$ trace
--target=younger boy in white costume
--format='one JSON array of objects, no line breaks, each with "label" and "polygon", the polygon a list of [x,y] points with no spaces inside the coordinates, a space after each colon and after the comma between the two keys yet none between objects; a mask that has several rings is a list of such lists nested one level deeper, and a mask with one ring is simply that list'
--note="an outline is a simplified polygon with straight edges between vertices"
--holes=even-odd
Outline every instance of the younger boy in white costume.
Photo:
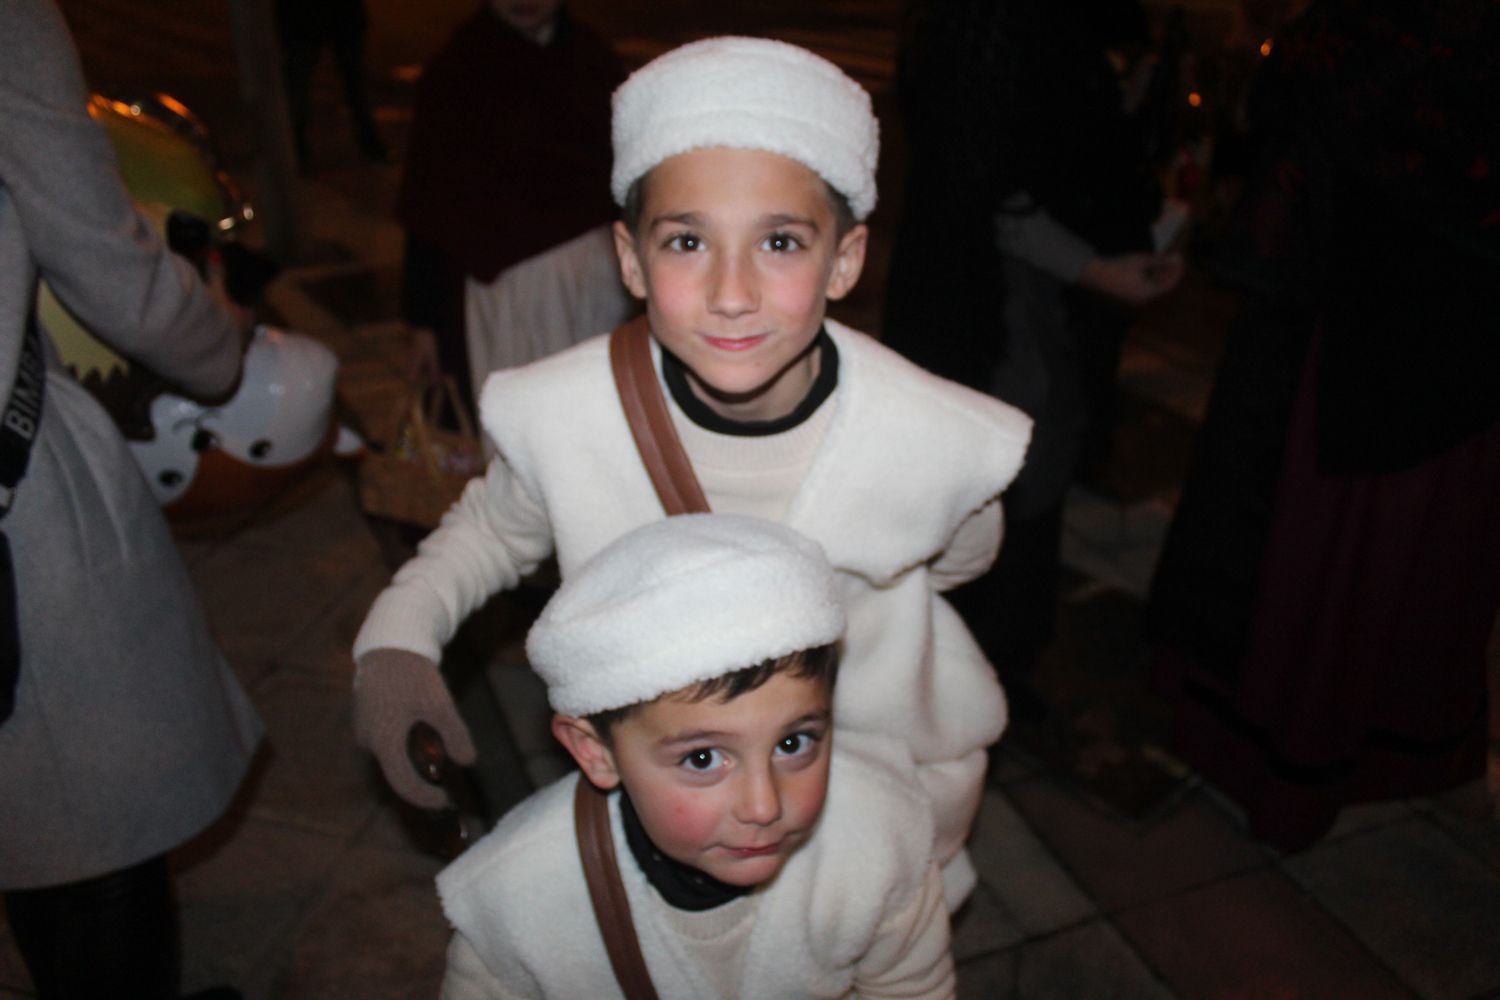
[{"label": "younger boy in white costume", "polygon": [[955,979],[941,878],[932,857],[933,831],[926,799],[904,747],[890,739],[834,730],[831,703],[844,618],[839,585],[817,545],[788,529],[756,518],[711,514],[676,517],[639,528],[604,549],[566,580],[529,635],[527,653],[548,685],[555,733],[583,770],[530,796],[437,879],[444,907],[455,929],[442,996],[447,1000],[510,998],[607,998],[621,995],[591,905],[576,842],[573,801],[578,780],[607,791],[615,855],[649,977],[662,1000],[711,998],[952,997]]},{"label": "younger boy in white costume", "polygon": [[[842,728],[893,736],[909,747],[933,804],[949,902],[955,906],[973,888],[974,872],[962,848],[977,810],[989,748],[1006,725],[1005,701],[990,665],[940,592],[975,577],[992,563],[1002,534],[998,496],[1020,468],[1031,422],[1007,404],[929,375],[864,335],[825,318],[827,301],[845,296],[861,273],[874,194],[879,131],[865,91],[829,62],[793,45],[759,39],[717,37],[674,49],[636,72],[615,94],[613,191],[625,214],[615,231],[624,281],[644,302],[672,419],[713,511],[757,515],[789,525],[821,544],[840,578],[850,617],[837,707]],[[420,805],[441,800],[405,762],[405,734],[418,718],[435,725],[460,763],[473,759],[472,746],[434,664],[463,618],[555,552],[564,579],[605,544],[664,515],[633,442],[611,375],[605,336],[531,365],[491,375],[480,400],[481,418],[500,456],[460,499],[375,603],[356,641],[355,728],[398,793]]]}]

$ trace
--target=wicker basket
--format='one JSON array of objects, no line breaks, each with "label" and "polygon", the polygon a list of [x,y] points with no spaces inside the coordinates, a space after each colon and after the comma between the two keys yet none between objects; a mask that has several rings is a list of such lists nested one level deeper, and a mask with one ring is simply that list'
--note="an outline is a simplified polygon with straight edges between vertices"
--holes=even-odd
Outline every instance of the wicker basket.
[{"label": "wicker basket", "polygon": [[[480,443],[450,375],[439,384],[405,397],[392,420],[390,436],[381,450],[368,453],[362,461],[359,476],[360,505],[367,514],[426,527],[434,527],[474,475],[482,471],[483,459]],[[437,419],[445,402],[456,416],[459,431],[439,429]]]}]

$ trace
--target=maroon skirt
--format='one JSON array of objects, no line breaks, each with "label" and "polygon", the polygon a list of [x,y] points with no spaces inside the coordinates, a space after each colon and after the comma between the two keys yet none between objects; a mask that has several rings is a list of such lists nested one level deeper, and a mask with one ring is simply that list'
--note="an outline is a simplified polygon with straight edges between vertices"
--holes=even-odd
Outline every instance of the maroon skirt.
[{"label": "maroon skirt", "polygon": [[1482,774],[1489,729],[1484,652],[1500,606],[1500,424],[1442,455],[1395,474],[1332,477],[1317,470],[1316,347],[1307,357],[1293,411],[1243,661],[1232,675],[1204,670],[1181,652],[1158,650],[1157,666],[1176,703],[1179,749],[1184,758],[1244,806],[1253,835],[1286,851],[1304,848],[1328,831],[1341,807],[1358,802],[1434,794]]}]

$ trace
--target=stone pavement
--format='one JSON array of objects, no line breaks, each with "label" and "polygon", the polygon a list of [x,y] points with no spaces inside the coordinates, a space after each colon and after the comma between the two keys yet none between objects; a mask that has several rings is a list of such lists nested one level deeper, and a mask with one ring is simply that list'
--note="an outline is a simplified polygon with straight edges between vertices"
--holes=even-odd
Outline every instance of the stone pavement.
[{"label": "stone pavement", "polygon": [[[1350,810],[1332,835],[1308,851],[1285,858],[1248,840],[1232,806],[1159,751],[1176,787],[1147,810],[1121,810],[1077,758],[1055,758],[1011,734],[999,746],[972,847],[983,883],[955,926],[961,995],[972,1000],[1110,998],[1500,998],[1500,830],[1481,782],[1435,800],[1394,802]],[[349,720],[350,642],[400,545],[359,513],[348,469],[330,466],[263,511],[180,544],[221,643],[266,720],[267,746],[228,817],[172,858],[181,902],[187,988],[231,981],[252,1000],[404,999],[436,996],[448,931],[431,886],[441,863],[423,848],[421,820],[397,809],[367,757],[353,746]],[[1137,655],[1133,627],[1211,375],[1227,307],[1221,295],[1195,279],[1177,298],[1150,313],[1127,349],[1121,380],[1127,403],[1116,474],[1070,501],[1067,555],[1073,575],[1058,648],[1039,684],[1065,700],[1082,665],[1129,682]],[[336,162],[309,181],[303,194],[311,261],[284,274],[268,296],[268,315],[328,343],[342,358],[341,395],[352,410],[376,426],[402,393],[402,330],[392,321],[400,235],[385,218],[394,169]],[[500,652],[495,677],[503,721],[489,736],[492,752],[519,760],[515,773],[542,780],[560,765],[539,726],[545,715],[534,681]],[[32,997],[24,969],[0,922],[0,999]],[[845,316],[868,325],[878,295],[868,289]],[[1106,765],[1118,746],[1105,731],[1088,749]]]}]

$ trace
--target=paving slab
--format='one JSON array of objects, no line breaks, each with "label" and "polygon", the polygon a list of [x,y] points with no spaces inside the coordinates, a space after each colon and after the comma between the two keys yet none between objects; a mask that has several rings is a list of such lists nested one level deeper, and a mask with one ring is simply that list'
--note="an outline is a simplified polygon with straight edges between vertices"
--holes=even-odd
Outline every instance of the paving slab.
[{"label": "paving slab", "polygon": [[1003,926],[1014,926],[1026,937],[1046,934],[1083,921],[1099,912],[1095,903],[1077,884],[1002,792],[991,789],[985,793],[968,847],[982,882],[990,889],[1007,922]]},{"label": "paving slab", "polygon": [[251,693],[266,723],[268,757],[249,809],[253,817],[349,840],[368,822],[383,791],[373,757],[355,745],[351,724],[351,699],[347,680],[285,670],[273,673]]},{"label": "paving slab", "polygon": [[1066,529],[1082,541],[1102,547],[1110,547],[1123,541],[1126,521],[1127,505],[1114,498],[1104,496],[1090,489],[1080,486],[1074,486],[1068,490],[1065,500],[1064,521]]},{"label": "paving slab", "polygon": [[354,667],[352,649],[355,637],[375,599],[389,582],[391,574],[382,563],[371,567],[358,577],[323,615],[293,643],[284,650],[281,658],[281,669],[306,671],[337,679],[347,685],[352,683]]},{"label": "paving slab", "polygon": [[[357,835],[352,844],[355,848],[419,854],[443,864],[453,856],[448,851],[454,844],[456,818],[448,811],[427,811],[404,803],[389,791],[383,791],[380,803],[367,824]],[[482,823],[473,828],[476,838],[484,832]]]},{"label": "paving slab", "polygon": [[1411,994],[1346,931],[1291,881],[1274,869],[1259,869],[1115,914],[1115,924],[1181,997],[1232,1000],[1359,998],[1363,1000],[1410,1000]]},{"label": "paving slab", "polygon": [[1457,845],[1451,836],[1424,818],[1417,817],[1311,849],[1285,860],[1284,868],[1422,997],[1434,998],[1470,997],[1500,988],[1500,874]]},{"label": "paving slab", "polygon": [[245,991],[248,1000],[270,996],[268,970],[285,951],[303,914],[325,890],[325,881],[346,846],[340,838],[248,817],[233,817],[206,837],[172,856],[175,889],[179,901],[183,954],[183,985],[190,990],[226,982]]},{"label": "paving slab", "polygon": [[1170,708],[1149,685],[1146,652],[1141,643],[1142,601],[1119,589],[1070,572],[1064,574],[1063,599],[1057,607],[1057,639],[1042,653],[1031,681],[1052,711],[1043,719],[1014,718],[1007,737],[1040,763],[1046,772],[1113,812],[1140,824],[1152,822],[1187,790],[1192,774],[1164,748],[1171,736]]},{"label": "paving slab", "polygon": [[398,267],[390,265],[379,267],[361,267],[321,276],[302,278],[303,289],[321,308],[349,325],[382,321],[399,313],[400,272]]},{"label": "paving slab", "polygon": [[451,930],[441,910],[433,880],[442,865],[435,860],[408,852],[361,848],[349,851],[333,874],[327,893],[310,909],[296,930],[289,955],[275,977],[272,995],[279,1000],[329,1000],[336,997],[364,1000],[408,1000],[438,996],[444,965],[444,957]]},{"label": "paving slab", "polygon": [[[1141,311],[1131,333],[1123,359],[1153,355],[1173,367],[1196,376],[1199,385],[1206,388],[1211,382],[1239,304],[1239,295],[1190,261],[1182,282],[1172,294],[1156,301]],[[1236,19],[1235,4],[1221,0],[1195,0],[1185,6],[1198,12],[1217,7],[1227,21]],[[1146,6],[1168,7],[1153,0]]]},{"label": "paving slab", "polygon": [[1500,810],[1483,777],[1455,790],[1417,804],[1418,811],[1427,816],[1493,870],[1500,873]]},{"label": "paving slab", "polygon": [[1371,802],[1342,808],[1334,825],[1322,839],[1325,844],[1409,819],[1413,814],[1411,806],[1403,801]]},{"label": "paving slab", "polygon": [[1017,956],[1013,949],[998,953],[990,954],[966,961],[959,961],[956,966],[957,992],[958,1000],[1012,1000],[1016,995],[1016,974]]},{"label": "paving slab", "polygon": [[361,164],[354,169],[331,173],[327,179],[304,177],[299,185],[298,216],[304,242],[310,246],[326,244],[339,248],[363,265],[392,265],[402,261],[404,233],[385,206],[394,188],[394,177],[391,171]]},{"label": "paving slab", "polygon": [[1191,424],[1201,423],[1207,408],[1209,393],[1208,382],[1201,375],[1188,371],[1162,355],[1148,350],[1136,350],[1122,357],[1118,380],[1121,389],[1136,396],[1156,402],[1166,411]]},{"label": "paving slab", "polygon": [[274,665],[336,602],[358,578],[364,567],[342,562],[337,553],[321,551],[288,551],[280,548],[233,544],[222,546],[195,561],[190,570],[213,631],[228,660],[247,684],[253,685],[270,665]]},{"label": "paving slab", "polygon": [[1089,804],[1050,781],[1032,780],[1007,785],[1007,793],[1021,813],[1073,875],[1106,911],[1122,909],[1268,864],[1268,858],[1200,794],[1191,795],[1155,824],[1141,829]]},{"label": "paving slab", "polygon": [[961,964],[958,969],[959,997],[967,1000],[1172,1000],[1174,994],[1162,983],[1123,937],[1106,920],[1098,919],[1028,942],[1006,952]]},{"label": "paving slab", "polygon": [[952,920],[953,950],[955,961],[960,962],[1005,950],[1025,939],[1026,934],[1013,915],[1001,905],[994,890],[981,881],[970,898]]},{"label": "paving slab", "polygon": [[336,353],[343,354],[335,345],[345,342],[345,326],[342,320],[306,291],[299,279],[306,275],[306,269],[298,268],[295,276],[285,271],[264,290],[262,319],[272,325],[315,337],[335,347]]},{"label": "paving slab", "polygon": [[1062,563],[1074,571],[1105,583],[1143,602],[1149,593],[1150,582],[1160,555],[1160,542],[1156,542],[1108,547],[1100,547],[1066,530],[1062,544]]},{"label": "paving slab", "polygon": [[1111,924],[1103,920],[1096,920],[1050,937],[1023,945],[1018,950],[1017,997],[1027,1000],[1073,1000],[1086,997],[1092,1000],[1166,1000],[1173,995]]},{"label": "paving slab", "polygon": [[353,465],[330,458],[271,505],[234,537],[234,544],[306,555],[316,552],[341,562],[372,564],[379,560],[379,549],[371,535],[368,524],[357,504]]}]

